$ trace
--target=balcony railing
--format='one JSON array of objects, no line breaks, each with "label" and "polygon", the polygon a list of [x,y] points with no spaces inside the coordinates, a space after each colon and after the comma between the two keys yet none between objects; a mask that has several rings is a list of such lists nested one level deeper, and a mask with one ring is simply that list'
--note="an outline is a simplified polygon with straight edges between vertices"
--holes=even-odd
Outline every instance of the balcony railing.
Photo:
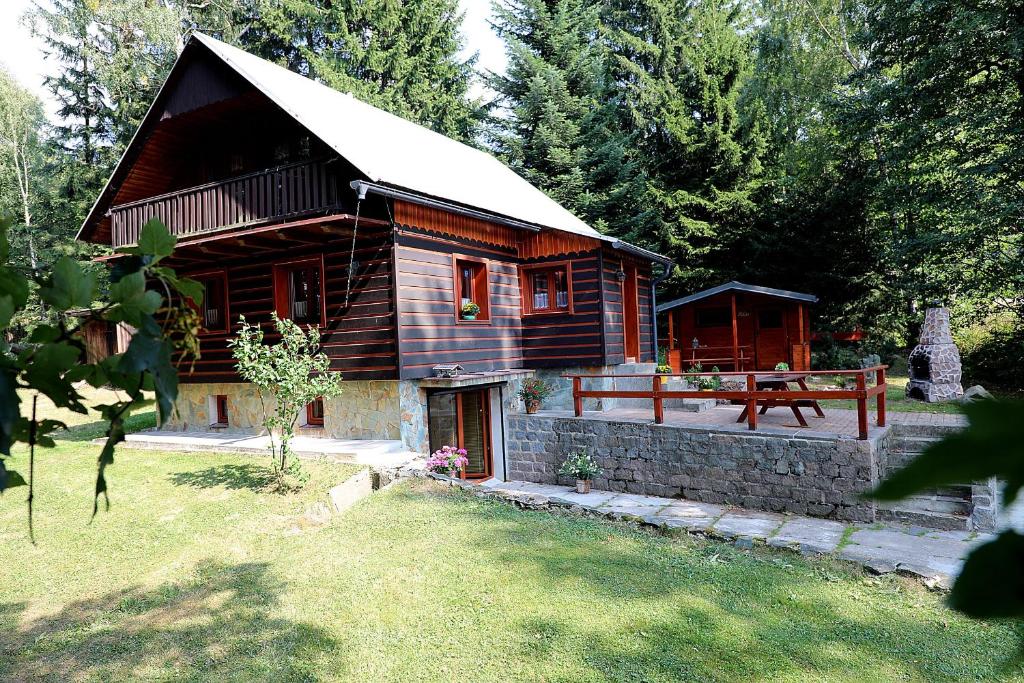
[{"label": "balcony railing", "polygon": [[160,219],[172,233],[180,237],[229,228],[252,225],[340,208],[339,184],[327,161],[320,160],[287,165],[161,195],[134,202],[112,207],[110,211],[112,245],[116,247],[134,244],[143,225],[152,218]]}]

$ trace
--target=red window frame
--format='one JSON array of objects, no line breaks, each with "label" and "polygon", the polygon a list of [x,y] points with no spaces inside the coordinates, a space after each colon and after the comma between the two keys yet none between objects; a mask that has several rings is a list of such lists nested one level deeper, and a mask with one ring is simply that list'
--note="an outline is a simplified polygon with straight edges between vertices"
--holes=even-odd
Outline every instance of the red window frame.
[{"label": "red window frame", "polygon": [[[520,278],[522,293],[522,309],[524,315],[572,314],[574,310],[572,279],[572,264],[568,261],[527,265],[520,267]],[[534,307],[534,277],[540,274],[547,275],[548,291],[548,306],[543,308]],[[554,288],[555,276],[559,272],[564,273],[566,288],[567,305],[562,307],[550,305],[557,302],[557,293]]]},{"label": "red window frame", "polygon": [[326,324],[326,297],[323,255],[315,257],[276,263],[273,267],[274,291],[274,303],[278,316],[294,320],[289,284],[289,279],[295,271],[306,269],[314,270],[318,273],[319,287],[319,321],[297,321],[301,324],[315,324],[323,328]]},{"label": "red window frame", "polygon": [[323,426],[324,422],[324,406],[322,398],[318,398],[306,405],[306,424],[310,426]]},{"label": "red window frame", "polygon": [[[230,332],[230,315],[227,274],[225,270],[211,270],[186,276],[203,284],[204,294],[202,306],[189,299],[189,303],[202,319],[202,327],[199,334],[224,334]],[[223,320],[219,326],[210,328],[206,327],[207,318],[206,311],[208,306],[207,293],[208,289],[206,283],[212,281],[220,281],[221,295],[220,307]]]},{"label": "red window frame", "polygon": [[[458,254],[453,254],[453,290],[456,322],[460,324],[490,324],[490,298],[489,263],[486,259]],[[481,308],[475,320],[466,320],[461,316],[462,298],[470,299]],[[468,283],[471,289],[469,296],[464,296],[465,283],[461,273],[465,267],[472,271]]]},{"label": "red window frame", "polygon": [[216,395],[215,398],[216,419],[215,424],[220,425],[229,425],[228,400],[227,395]]}]

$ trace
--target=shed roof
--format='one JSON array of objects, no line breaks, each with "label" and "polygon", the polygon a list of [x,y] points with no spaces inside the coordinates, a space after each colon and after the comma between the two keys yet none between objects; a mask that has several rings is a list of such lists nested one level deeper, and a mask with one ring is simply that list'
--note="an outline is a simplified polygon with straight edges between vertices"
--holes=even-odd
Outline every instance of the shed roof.
[{"label": "shed roof", "polygon": [[607,241],[615,248],[623,248],[656,261],[667,262],[664,257],[601,234],[491,155],[365,103],[346,93],[341,92],[199,32],[194,32],[186,45],[186,50],[198,42],[354,166],[372,182],[406,190],[545,228],[550,228]]},{"label": "shed roof", "polygon": [[767,287],[746,284],[735,281],[727,283],[658,305],[657,309],[658,313],[714,296],[721,293],[732,291],[738,291],[810,303],[815,303],[819,300],[815,295]]}]

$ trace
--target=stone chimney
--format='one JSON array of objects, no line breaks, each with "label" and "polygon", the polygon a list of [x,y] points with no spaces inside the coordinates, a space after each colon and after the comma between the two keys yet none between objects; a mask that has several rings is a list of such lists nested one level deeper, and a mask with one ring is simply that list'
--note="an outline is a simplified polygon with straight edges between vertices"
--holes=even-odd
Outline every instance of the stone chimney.
[{"label": "stone chimney", "polygon": [[959,352],[952,339],[949,321],[949,311],[946,307],[929,308],[926,312],[919,344],[913,349],[909,357],[909,369],[910,379],[906,388],[906,396],[929,402],[938,402],[956,399],[964,394],[961,383],[962,369]]}]

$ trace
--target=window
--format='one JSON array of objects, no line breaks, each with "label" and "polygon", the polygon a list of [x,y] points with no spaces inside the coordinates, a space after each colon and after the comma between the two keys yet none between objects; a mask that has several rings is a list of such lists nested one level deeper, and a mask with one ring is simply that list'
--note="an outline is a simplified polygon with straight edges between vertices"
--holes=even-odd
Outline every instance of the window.
[{"label": "window", "polygon": [[[489,304],[488,271],[486,261],[470,257],[456,256],[454,260],[456,318],[460,322],[489,322]],[[473,319],[467,319],[462,312],[462,307],[470,302],[476,304],[480,309]]]},{"label": "window", "polygon": [[523,284],[523,312],[529,314],[541,313],[572,312],[571,267],[567,262],[555,265],[529,266],[522,268],[521,277]]},{"label": "window", "polygon": [[275,266],[275,303],[279,316],[286,317],[299,324],[322,324],[324,316],[323,305],[323,271],[322,260],[317,259]]},{"label": "window", "polygon": [[702,308],[696,310],[696,327],[703,328],[730,327],[732,323],[731,309],[728,307],[715,307],[713,308]]},{"label": "window", "polygon": [[324,406],[322,398],[318,398],[307,405],[307,415],[306,424],[310,426],[322,426],[324,423]]},{"label": "window", "polygon": [[758,325],[760,329],[778,329],[783,327],[783,318],[781,310],[777,309],[763,309],[758,312]]},{"label": "window", "polygon": [[201,317],[204,332],[208,333],[227,332],[229,328],[229,323],[227,293],[227,279],[225,272],[208,273],[191,276],[203,286],[203,299],[200,306],[193,303],[193,307]]}]

